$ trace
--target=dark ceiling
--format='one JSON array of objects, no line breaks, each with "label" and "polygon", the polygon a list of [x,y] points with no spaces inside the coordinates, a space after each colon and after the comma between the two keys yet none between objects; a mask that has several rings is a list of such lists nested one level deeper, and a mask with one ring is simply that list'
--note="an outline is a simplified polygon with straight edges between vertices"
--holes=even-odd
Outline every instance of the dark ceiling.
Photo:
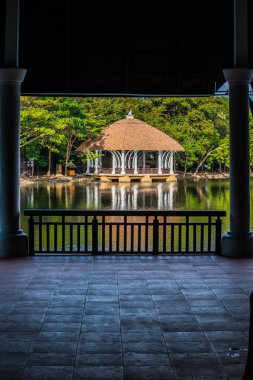
[{"label": "dark ceiling", "polygon": [[[24,94],[87,94],[178,95],[210,95],[224,82],[222,68],[233,67],[233,0],[192,1],[188,0],[162,1],[125,1],[95,0],[91,1],[81,0],[23,0],[21,4],[20,23],[20,67],[29,69],[22,88]],[[253,65],[253,50],[250,48],[249,61]],[[250,21],[249,37],[253,33]],[[249,39],[249,46],[253,45]]]}]

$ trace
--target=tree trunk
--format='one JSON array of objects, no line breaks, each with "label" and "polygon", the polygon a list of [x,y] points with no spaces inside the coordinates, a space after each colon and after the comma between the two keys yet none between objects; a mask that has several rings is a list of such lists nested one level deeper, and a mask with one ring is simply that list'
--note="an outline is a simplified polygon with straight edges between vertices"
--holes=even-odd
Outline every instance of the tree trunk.
[{"label": "tree trunk", "polygon": [[68,139],[66,152],[65,163],[65,176],[67,176],[67,171],[70,155],[70,140]]},{"label": "tree trunk", "polygon": [[51,174],[51,149],[49,149],[48,162],[48,169],[47,176],[50,176]]},{"label": "tree trunk", "polygon": [[184,176],[183,174],[184,178],[186,176],[187,168],[187,158],[185,159],[184,170]]},{"label": "tree trunk", "polygon": [[201,166],[202,166],[207,159],[210,155],[211,153],[218,149],[218,147],[214,148],[216,149],[213,149],[207,153],[204,157],[200,162],[197,167],[194,174],[197,175]]},{"label": "tree trunk", "polygon": [[70,136],[68,140],[66,152],[65,165],[65,176],[67,176],[67,169],[69,161],[71,155],[71,151],[74,143],[76,139],[76,137],[72,137]]}]

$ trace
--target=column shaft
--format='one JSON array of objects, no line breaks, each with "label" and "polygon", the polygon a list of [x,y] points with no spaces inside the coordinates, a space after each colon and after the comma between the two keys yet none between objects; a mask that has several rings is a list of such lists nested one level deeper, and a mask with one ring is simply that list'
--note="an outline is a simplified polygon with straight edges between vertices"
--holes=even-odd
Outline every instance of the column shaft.
[{"label": "column shaft", "polygon": [[138,157],[137,156],[138,152],[136,151],[135,150],[134,157],[134,174],[138,174]]},{"label": "column shaft", "polygon": [[125,150],[122,150],[121,155],[121,174],[124,175],[125,175]]},{"label": "column shaft", "polygon": [[0,256],[22,256],[27,255],[28,246],[27,245],[27,237],[20,228],[20,85],[24,78],[26,71],[22,69],[0,69]]},{"label": "column shaft", "polygon": [[[97,174],[98,174],[98,168],[99,158],[97,158],[99,157],[95,158],[95,166],[94,173]],[[99,153],[99,151],[98,150],[95,151],[96,153],[97,156]]]},{"label": "column shaft", "polygon": [[162,174],[162,151],[158,151],[158,174]]},{"label": "column shaft", "polygon": [[112,153],[112,173],[110,174],[115,174],[115,169],[116,165],[115,158],[115,153]]},{"label": "column shaft", "polygon": [[250,232],[250,177],[249,154],[249,83],[251,80],[253,71],[249,69],[235,69],[224,70],[225,77],[229,84],[229,100],[230,122],[230,231],[223,237],[222,246],[222,253],[227,256],[241,256],[253,254],[252,235]]},{"label": "column shaft", "polygon": [[174,154],[175,153],[171,152],[170,161],[170,174],[174,174]]},{"label": "column shaft", "polygon": [[250,202],[249,163],[249,110],[248,83],[230,83],[230,90],[229,102],[230,112],[230,232],[236,234],[248,234],[249,230],[249,215],[250,211],[249,206]]},{"label": "column shaft", "polygon": [[90,159],[87,159],[87,163],[86,174],[89,174],[90,172]]},{"label": "column shaft", "polygon": [[147,152],[143,151],[143,173],[145,173],[146,163],[146,153]]}]

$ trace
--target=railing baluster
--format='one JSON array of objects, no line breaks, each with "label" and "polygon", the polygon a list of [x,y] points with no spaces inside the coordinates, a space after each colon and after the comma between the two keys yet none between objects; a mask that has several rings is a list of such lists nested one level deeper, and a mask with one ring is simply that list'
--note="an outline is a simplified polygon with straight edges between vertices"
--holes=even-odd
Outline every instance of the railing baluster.
[{"label": "railing baluster", "polygon": [[201,229],[200,244],[200,251],[203,252],[204,252],[204,226],[205,225],[201,224]]},{"label": "railing baluster", "polygon": [[182,250],[182,226],[179,222],[178,227],[178,252],[181,252]]},{"label": "railing baluster", "polygon": [[29,221],[29,254],[30,256],[34,255],[34,220],[33,216],[30,216]]},{"label": "railing baluster", "polygon": [[130,241],[131,245],[130,243],[131,247],[131,253],[135,252],[134,251],[134,226],[135,225],[131,224],[131,237]]},{"label": "railing baluster", "polygon": [[175,227],[174,229],[174,224],[171,224],[171,251],[173,254],[174,250],[174,233]]},{"label": "railing baluster", "polygon": [[149,239],[148,240],[149,234],[149,226],[148,224],[149,218],[150,217],[146,216],[145,227],[145,251],[147,254],[149,249],[148,245]]},{"label": "railing baluster", "polygon": [[127,250],[127,217],[125,214],[124,219],[124,227],[123,225],[124,231],[124,251],[126,254]]},{"label": "railing baluster", "polygon": [[215,248],[215,253],[216,255],[220,255],[221,253],[221,235],[222,231],[221,226],[221,220],[219,216],[218,216],[216,220],[216,231]]},{"label": "railing baluster", "polygon": [[93,254],[97,254],[98,252],[98,221],[96,216],[95,215],[92,221],[92,252]]},{"label": "railing baluster", "polygon": [[42,216],[39,216],[39,252],[42,252]]},{"label": "railing baluster", "polygon": [[88,253],[88,217],[89,216],[85,215],[84,222],[84,237],[85,241],[84,242],[85,252]]},{"label": "railing baluster", "polygon": [[167,224],[166,223],[166,219],[167,219],[165,215],[163,218],[163,253],[166,253],[167,250],[166,247],[167,238],[166,233]]},{"label": "railing baluster", "polygon": [[102,253],[106,252],[105,251],[105,217],[103,214],[102,219]]},{"label": "railing baluster", "polygon": [[186,216],[186,237],[185,252],[187,253],[189,250],[189,216]]},{"label": "railing baluster", "polygon": [[70,224],[70,228],[69,232],[70,236],[70,252],[73,252],[73,226],[74,225]]},{"label": "railing baluster", "polygon": [[211,227],[212,219],[210,215],[208,218],[208,253],[212,252],[211,251]]},{"label": "railing baluster", "polygon": [[54,252],[55,252],[59,251],[57,250],[58,244],[58,237],[57,232],[58,228],[57,228],[58,226],[56,222],[54,225]]},{"label": "railing baluster", "polygon": [[109,224],[109,252],[112,253],[112,224]]},{"label": "railing baluster", "polygon": [[120,242],[120,226],[118,223],[116,226],[116,250],[117,254],[119,252]]},{"label": "railing baluster", "polygon": [[141,250],[141,224],[138,224],[138,232],[137,236],[138,240],[138,251],[140,254]]},{"label": "railing baluster", "polygon": [[50,226],[49,221],[46,225],[46,233],[47,249],[47,253],[50,253]]},{"label": "railing baluster", "polygon": [[197,234],[196,225],[194,222],[193,229],[193,252],[196,253],[197,251]]},{"label": "railing baluster", "polygon": [[65,252],[65,218],[66,217],[62,216],[62,252]]},{"label": "railing baluster", "polygon": [[159,253],[159,222],[157,217],[156,215],[153,221],[153,254],[156,255]]},{"label": "railing baluster", "polygon": [[80,243],[81,237],[80,228],[80,224],[78,224],[77,227],[77,252],[80,253],[81,251],[81,241]]}]

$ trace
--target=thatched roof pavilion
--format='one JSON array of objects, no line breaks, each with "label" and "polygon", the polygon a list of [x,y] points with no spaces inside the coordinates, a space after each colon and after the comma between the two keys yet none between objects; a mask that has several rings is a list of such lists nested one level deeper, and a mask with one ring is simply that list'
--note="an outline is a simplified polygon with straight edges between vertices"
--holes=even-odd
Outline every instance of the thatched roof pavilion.
[{"label": "thatched roof pavilion", "polygon": [[[113,123],[104,129],[102,135],[95,139],[90,139],[84,142],[78,147],[76,151],[86,153],[89,151],[95,151],[103,154],[103,166],[101,159],[89,160],[87,166],[87,173],[90,173],[90,168],[94,167],[94,173],[110,172],[110,170],[105,170],[111,168],[111,174],[117,174],[124,175],[132,171],[136,174],[144,174],[151,173],[164,174],[169,172],[173,175],[173,155],[175,152],[184,151],[184,148],[175,140],[166,134],[142,121],[133,117],[131,110],[126,118]],[[110,153],[112,164],[108,166],[108,156],[106,152]],[[107,157],[107,166],[105,165],[106,161],[105,157]]]},{"label": "thatched roof pavilion", "polygon": [[141,120],[134,118],[130,112],[127,117],[121,120],[117,121],[106,127],[100,136],[93,140],[87,140],[76,150],[81,152],[87,149],[92,151],[99,150],[106,151],[117,150],[160,151],[184,151],[184,148],[179,143],[169,136],[156,128],[151,126]]}]

